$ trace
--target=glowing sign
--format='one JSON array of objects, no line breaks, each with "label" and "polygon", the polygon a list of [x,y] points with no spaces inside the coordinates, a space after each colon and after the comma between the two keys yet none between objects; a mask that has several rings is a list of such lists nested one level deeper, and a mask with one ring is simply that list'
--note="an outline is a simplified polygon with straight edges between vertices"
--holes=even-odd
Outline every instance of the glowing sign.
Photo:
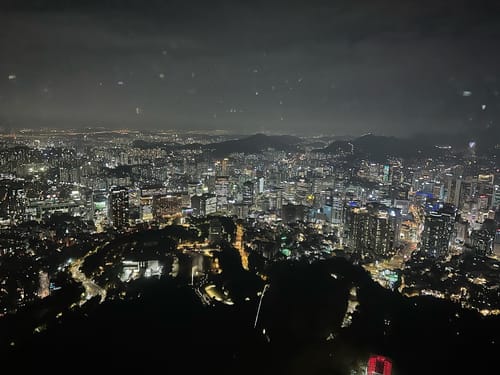
[{"label": "glowing sign", "polygon": [[383,356],[377,355],[372,355],[369,359],[367,369],[367,375],[392,375],[392,361],[387,358]]}]

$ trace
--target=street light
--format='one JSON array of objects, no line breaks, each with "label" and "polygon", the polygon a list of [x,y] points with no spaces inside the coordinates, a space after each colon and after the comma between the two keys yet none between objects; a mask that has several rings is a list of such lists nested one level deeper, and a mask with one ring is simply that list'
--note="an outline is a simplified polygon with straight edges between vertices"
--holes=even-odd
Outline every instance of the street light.
[{"label": "street light", "polygon": [[258,318],[260,313],[261,305],[264,295],[266,291],[270,285],[271,284],[265,284],[265,285],[262,291],[260,298],[256,315],[254,325],[254,327],[255,329],[258,321]]}]

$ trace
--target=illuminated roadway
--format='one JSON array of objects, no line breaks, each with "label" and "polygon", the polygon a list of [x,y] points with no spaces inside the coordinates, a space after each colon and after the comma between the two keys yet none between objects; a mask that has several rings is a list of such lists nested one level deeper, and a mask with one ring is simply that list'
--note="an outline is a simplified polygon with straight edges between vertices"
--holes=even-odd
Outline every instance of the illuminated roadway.
[{"label": "illuminated roadway", "polygon": [[246,270],[249,270],[248,263],[248,257],[245,251],[243,242],[243,238],[244,232],[243,226],[240,222],[239,224],[238,222],[236,230],[235,247],[239,252],[243,268]]},{"label": "illuminated roadway", "polygon": [[80,282],[83,286],[85,290],[80,301],[80,305],[82,305],[88,300],[94,297],[99,295],[101,297],[100,302],[104,301],[106,297],[106,290],[102,288],[86,276],[80,269],[81,266],[85,257],[73,262],[69,268],[71,274],[74,280]]}]

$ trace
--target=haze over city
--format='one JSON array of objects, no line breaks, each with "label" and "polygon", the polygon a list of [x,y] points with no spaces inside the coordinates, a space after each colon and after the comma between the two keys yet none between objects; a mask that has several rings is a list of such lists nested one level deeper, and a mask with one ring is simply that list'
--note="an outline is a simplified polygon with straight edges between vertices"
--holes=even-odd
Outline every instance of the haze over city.
[{"label": "haze over city", "polygon": [[498,68],[500,57],[497,47],[500,25],[497,21],[498,3],[494,1],[418,1],[405,0],[345,1],[209,1],[45,1],[3,1],[0,7],[0,50],[0,125],[16,128],[49,126],[57,128],[99,126],[115,128],[201,130],[220,129],[237,133],[272,131],[276,133],[358,135],[368,133],[403,136],[430,131],[449,132],[492,125],[499,113],[499,96]]}]

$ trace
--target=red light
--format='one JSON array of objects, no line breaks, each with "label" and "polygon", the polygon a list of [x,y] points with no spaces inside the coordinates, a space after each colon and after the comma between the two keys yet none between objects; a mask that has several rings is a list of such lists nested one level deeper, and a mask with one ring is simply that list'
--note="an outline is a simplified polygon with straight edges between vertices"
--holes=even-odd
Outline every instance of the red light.
[{"label": "red light", "polygon": [[392,375],[392,362],[386,357],[378,355],[374,355],[369,358],[367,369],[367,375]]}]

